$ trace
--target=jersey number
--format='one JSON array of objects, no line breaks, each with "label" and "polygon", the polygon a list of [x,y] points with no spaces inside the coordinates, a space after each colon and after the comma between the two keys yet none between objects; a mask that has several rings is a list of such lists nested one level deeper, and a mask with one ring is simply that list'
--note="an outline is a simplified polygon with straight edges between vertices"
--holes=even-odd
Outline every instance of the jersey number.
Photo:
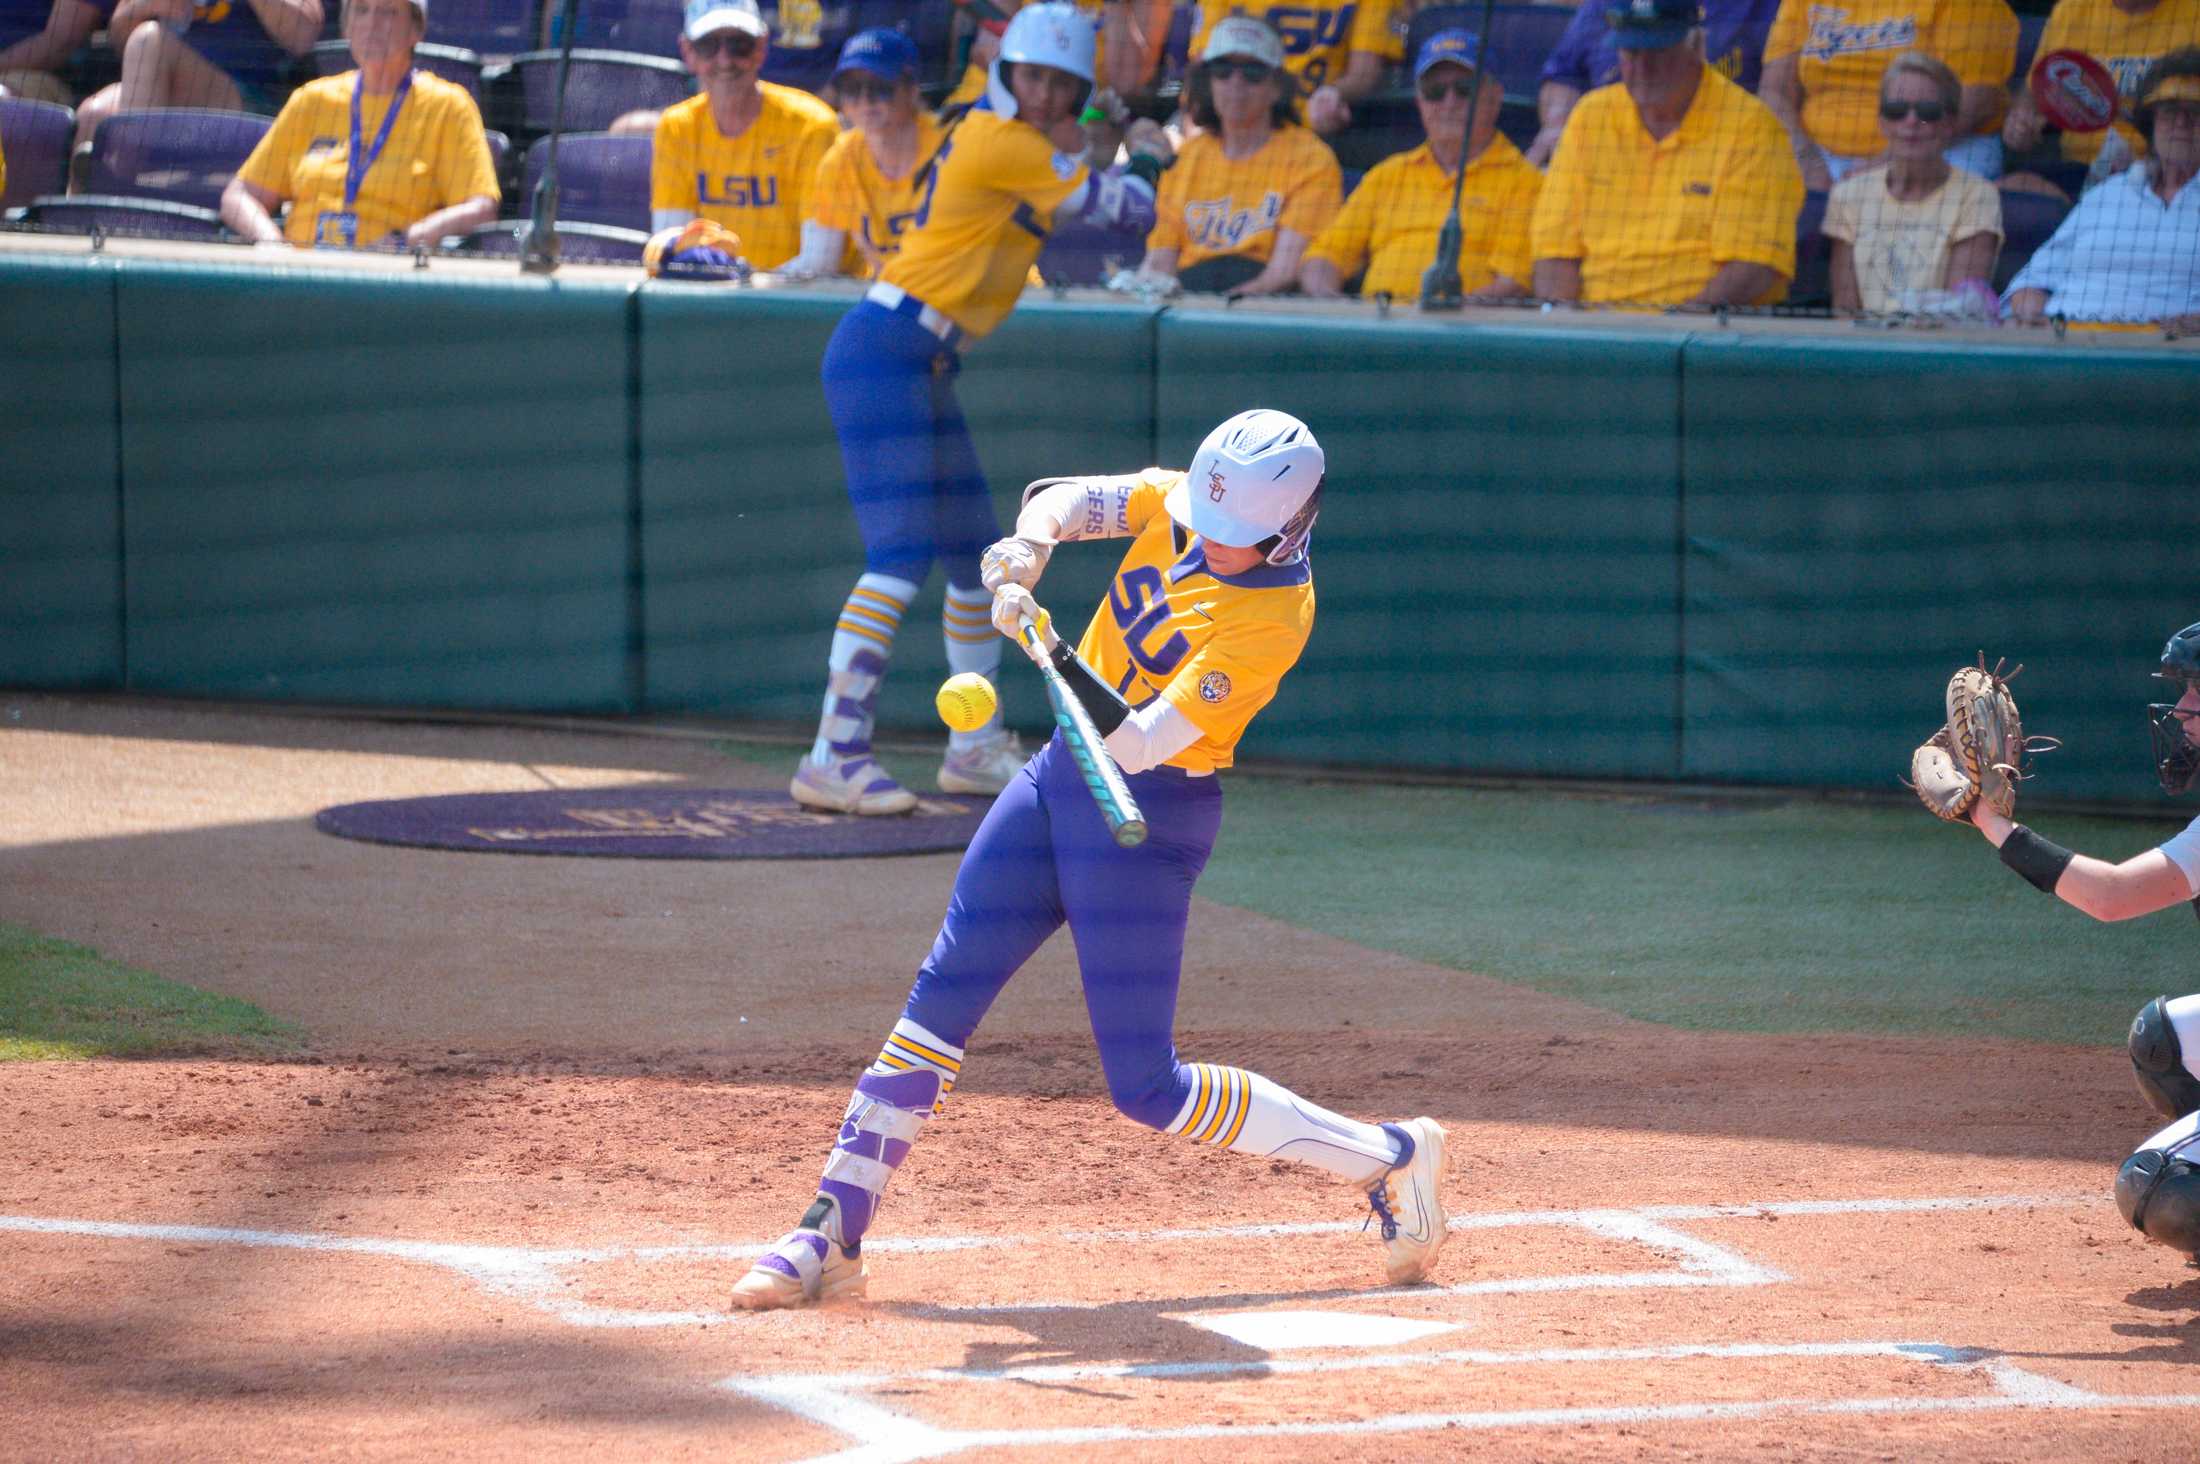
[{"label": "jersey number", "polygon": [[943,141],[939,150],[926,165],[924,185],[921,198],[911,220],[913,227],[922,228],[927,223],[942,168],[951,150],[953,140],[951,136]]},{"label": "jersey number", "polygon": [[1130,661],[1158,681],[1165,680],[1190,651],[1190,644],[1180,632],[1172,632],[1157,648],[1149,645],[1157,630],[1165,624],[1171,612],[1166,598],[1161,570],[1148,565],[1124,572],[1109,588],[1109,608],[1117,626],[1122,633]]}]

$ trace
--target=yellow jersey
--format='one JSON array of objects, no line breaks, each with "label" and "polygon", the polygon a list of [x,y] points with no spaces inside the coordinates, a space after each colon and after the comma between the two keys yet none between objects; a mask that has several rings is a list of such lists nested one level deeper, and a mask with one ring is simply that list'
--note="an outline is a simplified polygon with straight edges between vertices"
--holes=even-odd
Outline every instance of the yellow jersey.
[{"label": "yellow jersey", "polygon": [[[1877,114],[1881,79],[1887,65],[1904,52],[1921,49],[1946,63],[1964,85],[2005,86],[2013,69],[2020,24],[2005,0],[1845,0],[1837,5],[1820,0],[1782,0],[1763,53],[1767,62],[1797,54],[1803,95],[1802,122],[1810,138],[1828,151],[1847,157],[1876,156],[1886,149]],[[1998,131],[2002,112],[1994,110],[1976,128],[1982,134]]]},{"label": "yellow jersey", "polygon": [[651,209],[686,211],[722,224],[741,237],[743,256],[759,269],[775,269],[799,253],[801,223],[820,160],[839,135],[838,116],[822,101],[794,88],[759,81],[762,104],[758,117],[736,138],[727,138],[716,126],[707,94],[698,94],[663,111],[653,138]]},{"label": "yellow jersey", "polygon": [[1407,26],[1413,6],[1405,0],[1359,0],[1355,3],[1275,4],[1249,0],[1201,0],[1199,24],[1188,53],[1196,61],[1203,53],[1209,32],[1221,20],[1239,12],[1267,21],[1283,39],[1286,69],[1297,79],[1302,96],[1344,75],[1351,52],[1369,52],[1392,64],[1403,60]]},{"label": "yellow jersey", "polygon": [[874,265],[899,251],[902,236],[915,216],[924,171],[945,136],[945,129],[933,114],[919,110],[916,120],[918,139],[915,164],[908,175],[898,180],[885,178],[864,135],[854,130],[841,134],[819,162],[809,203],[808,220],[847,235],[850,241],[841,272],[860,275],[874,273]]},{"label": "yellow jersey", "polygon": [[[1365,299],[1384,292],[1401,299],[1418,298],[1423,274],[1435,258],[1438,236],[1451,207],[1455,175],[1443,171],[1426,144],[1386,159],[1368,172],[1335,219],[1313,243],[1308,254],[1331,262],[1344,280],[1366,268],[1360,292]],[[1503,134],[1498,134],[1468,166],[1460,190],[1461,241],[1459,267],[1462,289],[1471,293],[1502,275],[1525,287],[1533,282],[1528,226],[1544,177]]]},{"label": "yellow jersey", "polygon": [[[2200,0],[2163,0],[2141,15],[2128,14],[2109,0],[2062,0],[2049,15],[2036,54],[2043,55],[2062,48],[2083,51],[2099,61],[2114,77],[2125,115],[2134,103],[2138,82],[2155,60],[2177,48],[2200,45]],[[2062,155],[2067,159],[2090,163],[2098,154],[2110,133],[2062,133]],[[2114,126],[2136,157],[2145,157],[2147,148],[2136,129],[2120,117]]]},{"label": "yellow jersey", "polygon": [[880,277],[950,317],[970,338],[986,336],[1012,311],[1050,232],[1052,213],[1084,183],[1088,172],[1082,157],[1058,152],[1046,136],[1027,123],[1001,117],[981,107],[970,110],[941,143],[929,168],[920,169],[916,213],[903,233],[900,251],[887,261]]},{"label": "yellow jersey", "polygon": [[1264,564],[1225,578],[1206,568],[1204,544],[1177,526],[1163,508],[1164,495],[1187,475],[1180,470],[1148,468],[1127,500],[1127,525],[1135,537],[1077,649],[1088,665],[1138,709],[1161,697],[1194,724],[1201,736],[1165,764],[1200,774],[1232,766],[1236,745],[1253,716],[1272,700],[1284,674],[1298,661],[1312,628],[1315,602],[1309,558],[1281,567]]},{"label": "yellow jersey", "polygon": [[[382,243],[427,216],[476,196],[501,197],[478,108],[464,87],[418,69],[380,151],[365,174],[350,212],[357,217],[350,239],[362,247]],[[350,152],[350,108],[358,72],[313,80],[296,89],[236,175],[290,203],[283,233],[290,243],[303,247],[347,242],[329,222],[342,215]],[[393,96],[360,96],[361,147],[369,149],[386,121]]]},{"label": "yellow jersey", "polygon": [[1272,254],[1278,229],[1291,229],[1310,240],[1324,229],[1342,205],[1341,171],[1331,148],[1307,128],[1293,125],[1276,129],[1258,151],[1241,160],[1227,158],[1219,134],[1201,133],[1186,142],[1174,165],[1163,174],[1156,202],[1156,224],[1147,237],[1147,247],[1179,250],[1179,271],[1216,256],[1239,255],[1265,263]]},{"label": "yellow jersey", "polygon": [[[1675,304],[1696,296],[1728,261],[1762,263],[1792,280],[1795,264],[1795,228],[1805,189],[1785,130],[1767,107],[1745,91],[1706,67],[1682,125],[1662,140],[1651,139],[1624,88],[1616,84],[1589,91],[1571,114],[1537,199],[1529,232],[1532,257],[1580,261],[1584,303]],[[1776,303],[1786,293],[1783,281],[1754,303]]]}]

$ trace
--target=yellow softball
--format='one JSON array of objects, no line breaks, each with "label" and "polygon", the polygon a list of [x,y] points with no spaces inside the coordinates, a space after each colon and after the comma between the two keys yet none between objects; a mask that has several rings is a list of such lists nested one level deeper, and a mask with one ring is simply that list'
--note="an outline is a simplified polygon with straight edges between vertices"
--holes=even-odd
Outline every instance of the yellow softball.
[{"label": "yellow softball", "polygon": [[981,728],[992,719],[998,706],[997,694],[991,683],[983,676],[972,671],[950,676],[939,689],[934,700],[941,719],[951,730],[967,732]]}]

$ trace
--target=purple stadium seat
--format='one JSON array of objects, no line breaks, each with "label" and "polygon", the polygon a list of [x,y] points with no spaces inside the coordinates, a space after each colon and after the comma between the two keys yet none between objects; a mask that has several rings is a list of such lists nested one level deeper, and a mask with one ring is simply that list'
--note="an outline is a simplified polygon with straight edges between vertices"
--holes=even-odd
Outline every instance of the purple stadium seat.
[{"label": "purple stadium seat", "polygon": [[[559,190],[558,215],[561,226],[568,222],[601,224],[647,232],[651,222],[651,139],[644,137],[616,137],[600,134],[563,134],[558,141]],[[520,200],[531,200],[546,164],[549,147],[547,138],[528,149]]]},{"label": "purple stadium seat", "polygon": [[[1509,99],[1532,101],[1538,89],[1540,71],[1575,13],[1570,6],[1508,3],[1492,7],[1488,36],[1483,37],[1484,54],[1491,75],[1501,81]],[[1411,59],[1431,35],[1448,28],[1461,27],[1478,32],[1482,29],[1482,6],[1469,4],[1428,7],[1417,12],[1411,20],[1406,43],[1409,75]]]},{"label": "purple stadium seat", "polygon": [[1830,245],[1822,233],[1822,225],[1829,195],[1819,191],[1807,191],[1796,226],[1796,268],[1787,296],[1787,303],[1799,306],[1820,306],[1830,302]]},{"label": "purple stadium seat", "polygon": [[0,98],[0,141],[4,141],[7,169],[7,189],[0,201],[0,209],[21,206],[42,195],[59,194],[65,190],[75,119],[71,109],[51,103],[9,96]]},{"label": "purple stadium seat", "polygon": [[[483,62],[475,53],[450,46],[422,44],[416,47],[414,55],[415,67],[465,87],[478,104],[481,94]],[[315,46],[313,56],[317,75],[324,77],[340,74],[355,69],[348,43],[340,40],[320,42]]]},{"label": "purple stadium seat", "polygon": [[119,112],[100,124],[94,136],[89,167],[81,186],[84,193],[162,200],[216,210],[225,185],[272,124],[270,118],[250,113],[181,108]]},{"label": "purple stadium seat", "polygon": [[[661,109],[688,97],[694,90],[691,76],[680,63],[646,55],[576,48],[573,53],[563,121],[565,132],[601,132],[622,114],[639,109]],[[542,50],[515,57],[511,67],[521,80],[523,96],[523,123],[527,131],[538,134],[552,131],[560,56],[557,50]]]},{"label": "purple stadium seat", "polygon": [[[622,51],[678,60],[677,40],[684,25],[684,0],[581,0],[576,27],[575,47]],[[561,17],[561,8],[552,10],[554,32]],[[562,37],[553,34],[552,46],[562,43]]]},{"label": "purple stadium seat", "polygon": [[[570,262],[589,263],[640,264],[649,236],[642,231],[604,225],[561,221],[557,226],[560,259]],[[502,257],[517,256],[526,225],[525,221],[504,220],[469,234],[460,246],[465,252]]]},{"label": "purple stadium seat", "polygon": [[437,0],[431,6],[426,39],[436,44],[470,51],[483,58],[508,58],[538,47],[538,0]]},{"label": "purple stadium seat", "polygon": [[2019,15],[2020,31],[2011,83],[2012,87],[2025,86],[2048,17],[2044,14]]},{"label": "purple stadium seat", "polygon": [[33,227],[68,233],[125,235],[188,239],[220,239],[226,234],[219,215],[213,209],[152,199],[82,194],[44,197],[32,201],[23,211],[23,222]]},{"label": "purple stadium seat", "polygon": [[[772,42],[762,75],[767,80],[818,93],[828,82],[843,44],[858,31],[879,27],[898,28],[915,40],[920,8],[902,0],[825,0],[802,7],[817,18],[817,23],[790,30],[783,22],[784,7],[775,0],[761,0],[760,9],[771,28]],[[920,80],[937,75],[937,66],[920,70]]]},{"label": "purple stadium seat", "polygon": [[2000,191],[2004,240],[1993,278],[1995,289],[2005,292],[2015,275],[2058,228],[2070,211],[2071,205],[2043,194],[2005,189]]}]

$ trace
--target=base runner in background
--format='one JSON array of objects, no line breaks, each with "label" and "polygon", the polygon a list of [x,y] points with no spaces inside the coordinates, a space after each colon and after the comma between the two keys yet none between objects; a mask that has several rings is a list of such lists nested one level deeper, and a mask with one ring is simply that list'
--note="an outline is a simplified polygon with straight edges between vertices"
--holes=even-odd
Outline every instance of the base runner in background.
[{"label": "base runner in background", "polygon": [[[2127,1039],[2138,1086],[2148,1105],[2173,1122],[2144,1141],[2118,1172],[2114,1190],[2121,1213],[2144,1234],[2200,1262],[2200,995],[2150,1000],[2136,1016]],[[2200,817],[2163,844],[2115,865],[2063,849],[1998,812],[1982,797],[1971,807],[1970,818],[2011,868],[2038,888],[2100,920],[2116,921],[2154,913],[2200,895]],[[2164,649],[2157,675],[2180,690],[2178,700],[2148,707],[2155,769],[2164,790],[2177,795],[2191,790],[2200,774],[2200,622],[2173,634]]]},{"label": "base runner in background", "polygon": [[[1207,437],[1188,470],[1042,480],[1028,487],[1014,536],[986,550],[983,580],[994,593],[992,622],[1008,636],[1036,623],[1027,653],[1048,658],[1092,717],[1151,830],[1137,848],[1119,848],[1061,736],[1032,758],[996,801],[965,854],[938,938],[880,1055],[858,1081],[812,1205],[792,1230],[734,1287],[733,1305],[762,1311],[863,1294],[868,1278],[860,1250],[889,1180],[958,1079],[967,1043],[1009,978],[1066,922],[1075,943],[1091,1024],[1112,1099],[1123,1114],[1164,1132],[1254,1156],[1291,1158],[1326,1170],[1361,1191],[1381,1224],[1391,1282],[1423,1280],[1447,1236],[1439,1193],[1445,1133],[1431,1118],[1373,1125],[1324,1110],[1248,1069],[1180,1061],[1172,1035],[1191,893],[1219,831],[1223,795],[1215,772],[1233,764],[1236,741],[1301,654],[1315,614],[1309,545],[1326,465],[1312,431],[1288,414],[1259,408],[1230,418]],[[1057,542],[1122,537],[1133,541],[1076,652],[1054,635],[1031,593]],[[1074,1183],[1075,1157],[1054,1159]]]},{"label": "base runner in background", "polygon": [[[957,122],[920,173],[917,205],[899,251],[831,337],[822,364],[823,384],[866,554],[865,568],[838,616],[829,652],[827,688],[817,738],[797,769],[789,791],[804,806],[863,815],[907,814],[917,800],[871,758],[876,702],[903,615],[936,559],[948,572],[942,627],[950,672],[994,676],[1001,658],[977,561],[1000,528],[954,388],[963,343],[988,335],[1012,310],[1055,221],[1070,219],[1151,227],[1153,191],[1139,179],[1105,177],[1088,168],[1079,115],[1093,87],[1094,24],[1069,4],[1048,2],[1019,10],[1004,34],[987,95]],[[978,730],[952,733],[937,785],[949,793],[992,794],[1005,787],[1023,764],[1022,750],[997,719]]]}]

